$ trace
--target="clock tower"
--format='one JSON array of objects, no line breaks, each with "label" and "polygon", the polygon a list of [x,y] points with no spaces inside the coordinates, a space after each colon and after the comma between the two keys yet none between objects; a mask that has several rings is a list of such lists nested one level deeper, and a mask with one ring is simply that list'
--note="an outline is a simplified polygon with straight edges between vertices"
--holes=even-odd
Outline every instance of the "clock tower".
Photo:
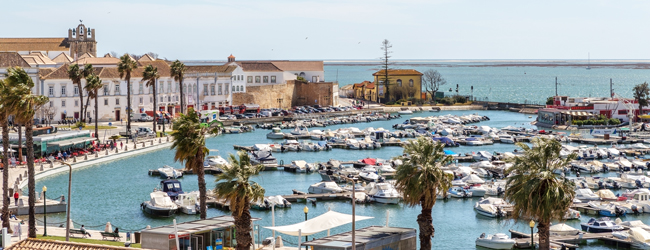
[{"label": "clock tower", "polygon": [[95,30],[88,28],[81,22],[77,27],[77,28],[68,30],[68,43],[70,46],[70,56],[74,58],[75,60],[86,53],[88,53],[96,57],[97,53],[95,35]]}]

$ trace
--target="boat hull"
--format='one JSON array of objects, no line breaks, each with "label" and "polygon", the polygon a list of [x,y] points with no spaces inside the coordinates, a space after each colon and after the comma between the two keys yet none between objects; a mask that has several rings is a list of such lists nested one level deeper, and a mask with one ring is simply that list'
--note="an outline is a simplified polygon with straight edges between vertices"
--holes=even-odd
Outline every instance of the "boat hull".
[{"label": "boat hull", "polygon": [[398,204],[399,202],[399,197],[383,197],[371,196],[372,199],[376,202],[386,204]]},{"label": "boat hull", "polygon": [[152,215],[150,216],[161,217],[170,217],[176,214],[177,210],[178,209],[169,209],[155,208],[150,206],[145,203],[141,204],[143,212]]},{"label": "boat hull", "polygon": [[514,240],[510,241],[506,241],[502,242],[494,241],[487,239],[477,239],[476,241],[476,245],[482,247],[493,249],[512,249],[515,243]]}]

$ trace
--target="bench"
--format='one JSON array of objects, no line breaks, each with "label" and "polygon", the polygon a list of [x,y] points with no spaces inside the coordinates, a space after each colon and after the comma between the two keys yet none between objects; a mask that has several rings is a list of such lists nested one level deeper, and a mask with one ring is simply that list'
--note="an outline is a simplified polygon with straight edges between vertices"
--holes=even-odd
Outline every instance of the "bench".
[{"label": "bench", "polygon": [[111,240],[117,241],[121,239],[121,235],[120,237],[119,233],[115,233],[101,232],[101,233],[103,240],[108,240],[108,238],[114,238]]},{"label": "bench", "polygon": [[81,230],[75,229],[71,229],[69,230],[70,236],[75,237],[75,234],[81,235],[82,238],[87,238],[88,233]]}]

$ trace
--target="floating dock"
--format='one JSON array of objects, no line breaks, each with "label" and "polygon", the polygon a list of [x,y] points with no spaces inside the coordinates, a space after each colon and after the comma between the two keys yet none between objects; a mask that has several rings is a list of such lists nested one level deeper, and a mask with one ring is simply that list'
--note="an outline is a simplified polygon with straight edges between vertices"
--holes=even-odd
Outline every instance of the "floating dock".
[{"label": "floating dock", "polygon": [[[620,239],[613,236],[611,232],[603,233],[592,233],[582,232],[578,235],[560,236],[550,236],[550,240],[551,246],[557,247],[561,247],[563,245],[568,249],[577,249],[579,246],[575,244],[580,244],[584,241],[589,240],[599,240],[603,242],[608,245],[625,248],[630,248],[632,243],[630,239]],[[510,230],[511,238],[515,239],[516,241],[515,247],[525,249],[530,248],[530,234],[528,234],[512,230]],[[533,239],[536,244],[540,243],[537,238]]]}]

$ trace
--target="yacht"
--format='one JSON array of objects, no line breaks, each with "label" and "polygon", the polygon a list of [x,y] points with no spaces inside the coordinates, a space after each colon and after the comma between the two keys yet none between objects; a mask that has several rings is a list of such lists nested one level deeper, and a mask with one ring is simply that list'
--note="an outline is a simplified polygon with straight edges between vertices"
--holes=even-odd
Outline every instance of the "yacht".
[{"label": "yacht", "polygon": [[399,202],[400,196],[399,194],[392,184],[388,183],[375,183],[371,184],[371,188],[368,192],[368,196],[373,200],[380,203],[389,204],[396,204]]},{"label": "yacht", "polygon": [[266,135],[267,139],[284,139],[284,134],[279,127],[274,127],[271,132],[270,132]]},{"label": "yacht", "polygon": [[184,193],[182,189],[181,183],[178,180],[174,179],[167,179],[169,180],[164,180],[160,182],[160,189],[156,189],[166,193],[171,200],[176,200],[177,196]]},{"label": "yacht", "polygon": [[321,181],[321,182],[313,184],[309,187],[308,192],[311,194],[315,194],[334,193],[339,193],[344,192],[343,188],[342,188],[332,181]]},{"label": "yacht", "polygon": [[180,211],[183,213],[193,215],[191,214],[196,214],[200,212],[200,207],[198,199],[198,193],[196,192],[189,192],[191,193],[179,194],[178,197],[174,203],[178,206]]},{"label": "yacht", "polygon": [[480,237],[476,239],[476,246],[492,249],[512,249],[515,244],[515,240],[511,239],[505,234],[499,233],[492,235],[487,235],[487,236],[483,233]]},{"label": "yacht", "polygon": [[183,177],[183,172],[179,170],[177,170],[170,166],[166,165],[163,167],[158,169],[159,174],[162,179],[174,179]]},{"label": "yacht", "polygon": [[170,198],[167,193],[160,191],[155,191],[150,194],[150,200],[145,202],[141,203],[141,208],[144,212],[153,216],[164,217],[169,217],[173,215],[178,211],[178,207]]}]

